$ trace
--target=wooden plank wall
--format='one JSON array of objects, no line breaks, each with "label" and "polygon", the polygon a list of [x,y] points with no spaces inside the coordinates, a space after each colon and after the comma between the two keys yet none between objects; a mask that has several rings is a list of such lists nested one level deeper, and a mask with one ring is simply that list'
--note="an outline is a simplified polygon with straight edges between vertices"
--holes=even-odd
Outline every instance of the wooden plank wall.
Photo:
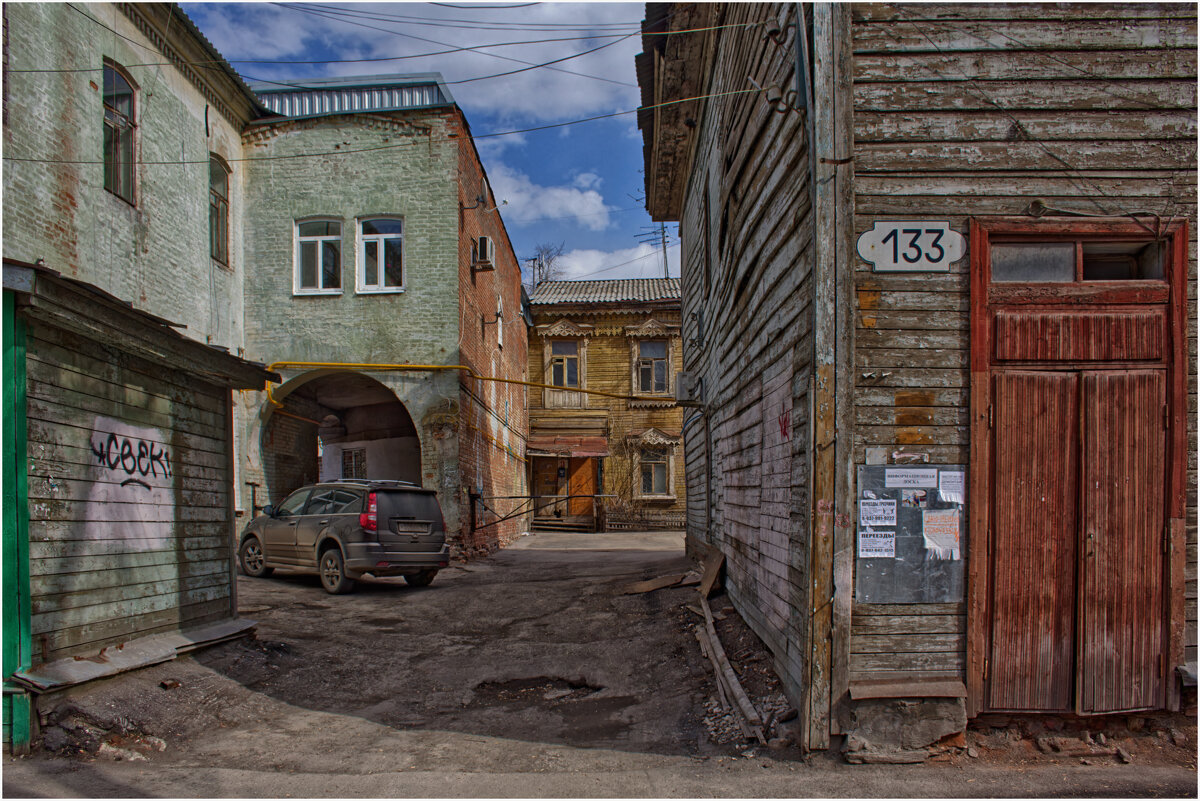
[{"label": "wooden plank wall", "polygon": [[30,525],[30,569],[34,663],[91,652],[139,636],[230,617],[232,536],[230,530],[227,393],[177,371],[164,369],[91,340],[38,323],[31,323],[28,344],[28,462]]},{"label": "wooden plank wall", "polygon": [[[535,325],[552,324],[564,318],[576,323],[594,326],[585,349],[581,344],[581,354],[586,363],[582,388],[623,395],[633,395],[634,339],[626,335],[626,327],[644,324],[650,318],[669,326],[679,326],[680,309],[638,309],[636,303],[630,301],[625,312],[562,310],[546,303],[533,306]],[[605,461],[603,493],[628,496],[639,491],[637,466],[624,452],[628,433],[653,427],[674,436],[680,435],[685,411],[674,403],[675,374],[682,369],[682,344],[677,330],[670,338],[669,397],[636,402],[596,395],[585,395],[586,410],[607,410],[607,427],[610,455]],[[685,509],[683,449],[677,446],[671,460],[674,501],[648,501],[643,503],[645,516],[659,524],[676,526]],[[529,381],[549,384],[549,377],[544,374],[546,340],[534,329],[529,340]],[[538,387],[529,387],[530,410],[537,413],[544,409],[545,389]],[[620,503],[612,502],[615,521],[621,521]],[[570,416],[571,409],[560,409],[560,414]]]},{"label": "wooden plank wall", "polygon": [[[1188,489],[1186,601],[1186,659],[1196,660],[1196,75],[1196,8],[1186,4],[938,5],[854,4],[854,55],[856,235],[884,219],[946,219],[965,237],[968,215],[1020,215],[1036,197],[1053,207],[1095,214],[1149,211],[1190,220],[1189,268]],[[963,258],[946,274],[876,275],[859,259],[856,268],[856,463],[863,464],[868,445],[927,453],[933,463],[968,463],[969,258]],[[959,677],[963,674],[965,618],[962,604],[854,607],[851,679],[923,672]]]},{"label": "wooden plank wall", "polygon": [[[809,603],[810,465],[809,391],[812,380],[812,243],[806,141],[802,114],[775,112],[758,92],[708,99],[696,129],[696,147],[681,227],[684,250],[684,315],[685,369],[703,380],[708,419],[695,421],[687,430],[688,538],[718,546],[726,555],[727,589],[744,619],[771,649],[790,696],[798,703],[806,685]],[[748,75],[762,86],[792,86],[794,65],[790,44],[782,47],[763,36],[761,25],[716,30],[706,48],[712,69],[705,95],[753,88]],[[794,4],[727,4],[714,24],[731,25],[794,20]],[[706,430],[711,433],[712,453],[708,453]]]}]

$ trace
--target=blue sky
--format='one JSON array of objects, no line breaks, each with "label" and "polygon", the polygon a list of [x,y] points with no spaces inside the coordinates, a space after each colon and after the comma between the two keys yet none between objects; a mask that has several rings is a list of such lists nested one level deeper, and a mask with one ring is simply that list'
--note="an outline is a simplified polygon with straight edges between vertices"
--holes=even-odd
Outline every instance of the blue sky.
[{"label": "blue sky", "polygon": [[[526,3],[514,0],[491,3],[451,2],[441,3],[183,3],[184,10],[246,80],[293,81],[316,77],[440,72],[469,121],[497,199],[508,203],[500,209],[519,259],[529,258],[539,243],[563,244],[563,279],[661,277],[662,261],[658,245],[638,242],[657,229],[644,210],[641,141],[634,114],[513,135],[489,137],[485,134],[532,128],[636,109],[640,101],[633,56],[641,50],[640,23],[645,11],[642,3]],[[670,275],[679,275],[676,227],[668,224]],[[502,77],[487,77],[516,70],[525,70]]]}]

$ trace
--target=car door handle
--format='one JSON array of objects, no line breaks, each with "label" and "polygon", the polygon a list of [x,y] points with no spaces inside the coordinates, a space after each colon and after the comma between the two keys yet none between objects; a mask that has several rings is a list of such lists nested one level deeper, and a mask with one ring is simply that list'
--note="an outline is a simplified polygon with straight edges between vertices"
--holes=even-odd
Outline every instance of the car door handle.
[{"label": "car door handle", "polygon": [[329,522],[328,518],[324,520],[320,520],[319,523],[321,525],[325,525],[329,523]]}]

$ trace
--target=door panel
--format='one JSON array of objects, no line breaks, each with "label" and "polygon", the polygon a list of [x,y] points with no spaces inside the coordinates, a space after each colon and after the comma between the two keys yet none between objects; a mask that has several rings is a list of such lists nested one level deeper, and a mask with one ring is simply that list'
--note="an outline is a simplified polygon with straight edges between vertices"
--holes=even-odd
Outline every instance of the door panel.
[{"label": "door panel", "polygon": [[535,516],[543,516],[560,515],[565,512],[564,504],[549,497],[564,494],[558,476],[559,460],[550,458],[535,458],[534,493],[538,496]]},{"label": "door panel", "polygon": [[1076,569],[1078,454],[1078,376],[1072,372],[996,372],[993,389],[995,461],[992,538],[992,626],[987,705],[995,710],[1067,710],[1073,707],[1075,576]]},{"label": "door panel", "polygon": [[591,458],[571,458],[569,468],[569,493],[572,497],[568,503],[568,515],[582,515],[592,517],[594,504],[592,497],[574,497],[578,496],[590,496],[595,494],[596,480],[596,460]]},{"label": "door panel", "polygon": [[1166,445],[1163,410],[1166,402],[1166,383],[1164,370],[1084,373],[1083,383],[1084,447],[1083,548],[1080,647],[1080,711],[1107,712],[1160,707],[1164,701],[1164,683],[1159,662],[1164,649],[1163,557]]}]

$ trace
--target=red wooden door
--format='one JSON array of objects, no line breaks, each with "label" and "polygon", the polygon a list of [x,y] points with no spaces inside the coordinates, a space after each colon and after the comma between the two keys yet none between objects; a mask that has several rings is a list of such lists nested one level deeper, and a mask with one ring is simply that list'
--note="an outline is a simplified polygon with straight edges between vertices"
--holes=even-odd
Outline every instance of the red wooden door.
[{"label": "red wooden door", "polygon": [[993,575],[993,623],[990,654],[989,708],[1005,710],[1070,710],[1074,702],[1074,641],[1078,474],[1078,374],[1054,372],[1007,372],[996,375],[993,395],[995,440]]},{"label": "red wooden door", "polygon": [[569,493],[571,498],[568,502],[568,514],[572,515],[593,516],[594,504],[593,496],[596,491],[596,460],[592,458],[571,458],[569,468]]},{"label": "red wooden door", "polygon": [[1165,410],[1167,384],[1164,370],[1084,373],[1083,380],[1083,450],[1082,547],[1079,662],[1080,712],[1107,712],[1161,707],[1165,700],[1165,681],[1162,662],[1165,630],[1163,549],[1165,522],[1166,441]]}]

